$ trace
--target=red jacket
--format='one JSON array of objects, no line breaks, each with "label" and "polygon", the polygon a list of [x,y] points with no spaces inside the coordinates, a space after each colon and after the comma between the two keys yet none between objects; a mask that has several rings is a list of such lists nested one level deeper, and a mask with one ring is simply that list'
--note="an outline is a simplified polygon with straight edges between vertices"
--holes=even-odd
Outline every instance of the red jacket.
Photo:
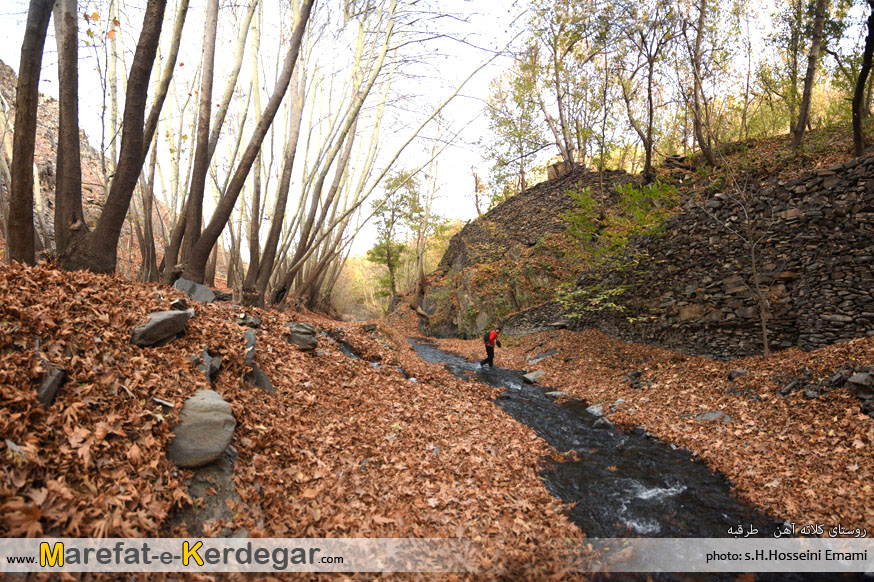
[{"label": "red jacket", "polygon": [[496,330],[492,330],[494,331],[491,331],[488,337],[488,341],[484,343],[487,347],[488,346],[494,347],[497,337],[498,333]]}]

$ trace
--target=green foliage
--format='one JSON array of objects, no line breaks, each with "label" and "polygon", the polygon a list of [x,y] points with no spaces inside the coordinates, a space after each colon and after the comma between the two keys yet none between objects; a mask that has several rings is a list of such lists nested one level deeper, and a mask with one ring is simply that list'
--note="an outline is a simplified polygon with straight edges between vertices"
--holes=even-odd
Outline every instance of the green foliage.
[{"label": "green foliage", "polygon": [[605,283],[601,282],[596,284],[584,287],[572,287],[559,294],[557,300],[564,309],[565,314],[569,317],[577,319],[594,312],[612,311],[622,313],[626,311],[626,307],[617,301],[629,288],[625,285],[610,286]]},{"label": "green foliage", "polygon": [[620,254],[626,249],[629,239],[635,235],[657,234],[661,231],[664,223],[678,202],[676,190],[673,186],[659,182],[637,187],[629,184],[615,188],[620,197],[615,205],[608,210],[603,208],[603,202],[594,199],[589,188],[568,192],[575,202],[575,208],[563,215],[570,234],[576,239],[582,250],[594,256],[597,263]]},{"label": "green foliage", "polygon": [[393,295],[391,278],[392,274],[397,272],[407,248],[406,244],[393,242],[389,243],[383,240],[367,251],[367,260],[373,263],[386,266],[388,268],[386,273],[380,275],[377,280],[377,286],[376,297],[390,297]]}]

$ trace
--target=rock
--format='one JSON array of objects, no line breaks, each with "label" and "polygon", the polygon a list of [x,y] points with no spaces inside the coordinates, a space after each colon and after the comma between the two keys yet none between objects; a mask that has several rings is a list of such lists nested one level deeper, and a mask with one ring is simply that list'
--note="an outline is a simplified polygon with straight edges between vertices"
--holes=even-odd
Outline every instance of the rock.
[{"label": "rock", "polygon": [[553,391],[549,392],[546,392],[545,395],[554,397],[563,396],[567,395],[568,393],[564,391]]},{"label": "rock", "polygon": [[805,389],[802,393],[804,397],[810,400],[816,399],[819,397],[819,393],[811,389]]},{"label": "rock", "polygon": [[221,357],[215,357],[210,354],[208,348],[199,356],[192,356],[191,361],[196,364],[198,369],[204,372],[209,382],[213,382],[217,373],[220,369],[222,360]]},{"label": "rock", "polygon": [[219,291],[215,293],[215,301],[220,302],[228,302],[233,301],[233,293],[229,292],[223,292]]},{"label": "rock", "polygon": [[256,344],[256,335],[253,329],[248,329],[244,334],[244,339],[246,343],[245,362],[248,365],[253,365],[254,361],[255,350]]},{"label": "rock", "polygon": [[293,322],[289,322],[286,326],[289,330],[289,335],[286,339],[288,342],[298,346],[304,351],[314,351],[318,346],[318,340],[316,336],[316,329],[312,325],[303,323]]},{"label": "rock", "polygon": [[188,468],[203,466],[217,459],[227,448],[231,440],[236,424],[230,405],[222,399],[219,394],[211,390],[198,390],[195,394],[186,400],[180,413],[180,421],[174,430],[175,435],[170,444],[168,456],[177,466]]},{"label": "rock", "polygon": [[850,323],[854,321],[853,317],[845,315],[837,314],[825,314],[820,317],[825,320],[836,323]]},{"label": "rock", "polygon": [[553,355],[557,353],[557,349],[553,348],[539,354],[536,356],[527,358],[528,365],[535,365]]},{"label": "rock", "polygon": [[603,404],[595,404],[597,405],[592,405],[587,408],[586,411],[596,416],[604,416]]},{"label": "rock", "polygon": [[748,375],[748,371],[745,369],[734,369],[729,372],[728,379],[733,381],[739,378],[744,377]]},{"label": "rock", "polygon": [[189,298],[195,301],[203,303],[212,303],[216,298],[216,294],[206,286],[183,278],[179,278],[174,283],[172,288],[185,292]]},{"label": "rock", "polygon": [[253,386],[254,386],[271,394],[276,394],[276,391],[267,375],[257,366],[258,365],[253,363],[250,365],[250,369],[244,376],[244,380]]},{"label": "rock", "polygon": [[527,374],[523,375],[523,379],[526,383],[533,384],[537,382],[539,378],[541,378],[546,372],[542,370],[536,370],[538,371],[531,372]]},{"label": "rock", "polygon": [[371,333],[377,330],[377,324],[371,323],[367,324],[365,324],[361,326],[361,330],[366,333]]},{"label": "rock", "polygon": [[712,421],[712,420],[725,422],[728,423],[732,421],[731,417],[725,413],[721,411],[710,411],[697,415],[695,418],[696,421],[701,422]]},{"label": "rock", "polygon": [[601,416],[594,422],[593,427],[597,429],[609,429],[614,427],[613,423],[609,421],[606,417]]},{"label": "rock", "polygon": [[165,345],[171,341],[186,328],[187,322],[194,314],[193,308],[185,311],[168,311],[156,312],[149,314],[149,321],[133,330],[130,340],[132,344],[142,347]]},{"label": "rock", "polygon": [[869,373],[865,373],[863,372],[854,374],[846,381],[850,384],[857,386],[862,386],[866,387],[871,386],[872,382],[872,375]]},{"label": "rock", "polygon": [[615,411],[617,409],[627,401],[623,400],[625,399],[619,398],[611,405],[611,411]]},{"label": "rock", "polygon": [[260,328],[262,323],[261,319],[244,313],[237,315],[235,320],[238,325],[255,329]]},{"label": "rock", "polygon": [[58,391],[66,379],[66,373],[63,369],[47,363],[48,369],[43,375],[43,380],[37,391],[38,399],[40,403],[47,407],[51,405],[55,399]]},{"label": "rock", "polygon": [[642,371],[636,370],[631,372],[626,375],[625,380],[631,388],[638,389],[642,387],[643,383],[642,375]]},{"label": "rock", "polygon": [[185,311],[187,308],[187,302],[180,299],[178,299],[171,302],[170,307],[171,310],[181,311]]}]

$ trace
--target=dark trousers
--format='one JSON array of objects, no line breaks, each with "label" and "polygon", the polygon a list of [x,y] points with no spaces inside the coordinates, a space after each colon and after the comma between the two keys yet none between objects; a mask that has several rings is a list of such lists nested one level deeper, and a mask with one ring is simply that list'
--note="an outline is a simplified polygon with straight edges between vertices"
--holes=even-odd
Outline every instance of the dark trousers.
[{"label": "dark trousers", "polygon": [[489,346],[485,346],[487,354],[486,358],[480,361],[480,365],[483,366],[487,364],[491,367],[495,367],[493,362],[494,358],[494,350],[495,350],[494,346]]}]

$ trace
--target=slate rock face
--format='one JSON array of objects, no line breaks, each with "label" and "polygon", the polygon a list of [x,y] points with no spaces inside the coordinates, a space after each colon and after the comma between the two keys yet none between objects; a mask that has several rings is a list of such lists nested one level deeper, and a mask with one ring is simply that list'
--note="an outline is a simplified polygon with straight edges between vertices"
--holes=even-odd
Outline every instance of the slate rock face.
[{"label": "slate rock face", "polygon": [[200,467],[214,461],[223,453],[230,443],[236,424],[230,405],[222,399],[219,394],[211,390],[198,390],[195,394],[186,400],[180,413],[180,421],[174,431],[175,435],[169,446],[168,457],[178,466],[186,468]]},{"label": "slate rock face", "polygon": [[174,283],[172,288],[185,292],[190,299],[203,303],[211,303],[216,300],[216,294],[206,286],[183,278],[179,278]]},{"label": "slate rock face", "polygon": [[188,321],[194,314],[193,309],[182,311],[173,310],[150,313],[148,322],[133,329],[130,343],[142,347],[165,345],[171,341],[186,328]]},{"label": "slate rock face", "polygon": [[291,322],[285,325],[289,330],[289,336],[286,338],[288,342],[298,346],[304,351],[314,351],[318,346],[318,342],[316,328],[309,324],[295,322]]}]

